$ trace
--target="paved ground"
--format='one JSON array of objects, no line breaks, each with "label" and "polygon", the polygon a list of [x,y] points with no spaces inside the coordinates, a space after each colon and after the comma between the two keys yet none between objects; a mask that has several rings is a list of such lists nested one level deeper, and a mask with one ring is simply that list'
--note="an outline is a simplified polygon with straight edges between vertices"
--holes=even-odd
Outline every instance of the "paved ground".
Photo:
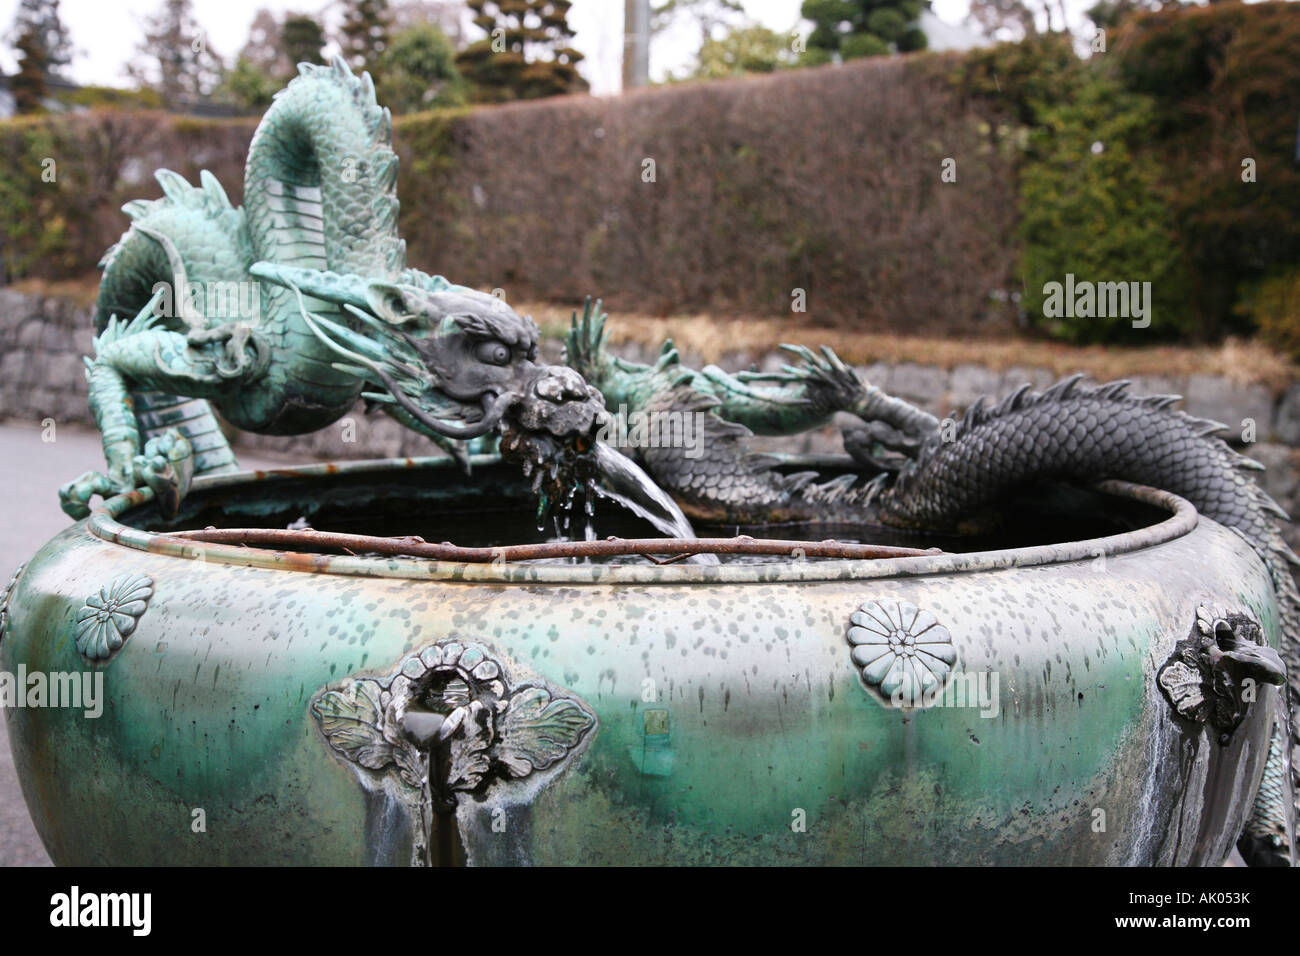
[{"label": "paved ground", "polygon": [[[18,565],[70,521],[58,508],[57,487],[88,469],[103,466],[98,436],[88,431],[59,426],[52,442],[43,441],[41,428],[19,423],[0,424],[0,488],[4,489],[3,516],[0,520],[0,588],[5,585]],[[0,731],[0,865],[51,865],[31,823],[14,770],[7,731]],[[241,463],[255,468],[272,462],[241,455]]]}]

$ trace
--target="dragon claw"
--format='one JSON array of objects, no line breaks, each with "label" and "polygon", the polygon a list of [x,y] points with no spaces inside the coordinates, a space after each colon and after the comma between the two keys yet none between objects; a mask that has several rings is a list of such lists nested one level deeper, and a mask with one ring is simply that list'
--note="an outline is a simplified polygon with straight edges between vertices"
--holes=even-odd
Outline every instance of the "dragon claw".
[{"label": "dragon claw", "polygon": [[566,341],[566,362],[581,374],[590,379],[603,349],[605,337],[605,315],[602,309],[601,300],[593,300],[589,295],[585,301],[582,317],[578,317],[576,310],[572,314],[571,325]]},{"label": "dragon claw", "polygon": [[60,506],[65,513],[75,520],[86,518],[90,513],[90,500],[97,495],[105,499],[143,487],[151,488],[164,516],[174,517],[189,488],[193,470],[193,450],[189,441],[175,428],[148,441],[143,451],[130,459],[129,474],[107,473],[90,470],[59,488]]},{"label": "dragon claw", "polygon": [[89,502],[96,494],[106,498],[126,490],[120,481],[104,473],[91,470],[60,487],[59,492],[60,505],[63,511],[75,520],[79,520],[88,516],[90,512]]},{"label": "dragon claw", "polygon": [[193,449],[191,444],[177,429],[172,429],[147,441],[142,454],[136,455],[133,461],[136,485],[148,487],[154,492],[155,500],[164,516],[170,518],[175,516],[190,486],[193,470]]},{"label": "dragon claw", "polygon": [[807,347],[785,344],[780,347],[803,362],[801,366],[783,365],[781,375],[786,381],[803,383],[809,393],[808,397],[829,410],[851,410],[858,406],[866,395],[867,389],[855,371],[844,363],[833,350],[826,346],[821,347],[819,355]]},{"label": "dragon claw", "polygon": [[269,350],[264,340],[253,327],[244,322],[229,322],[214,328],[191,331],[187,336],[187,342],[191,347],[200,348],[215,343],[225,344],[213,361],[217,375],[223,379],[237,379],[264,368],[270,359]]},{"label": "dragon claw", "polygon": [[858,462],[881,471],[897,472],[909,461],[915,459],[922,445],[921,437],[906,434],[882,421],[869,421],[860,426],[845,428],[842,433],[845,451]]}]

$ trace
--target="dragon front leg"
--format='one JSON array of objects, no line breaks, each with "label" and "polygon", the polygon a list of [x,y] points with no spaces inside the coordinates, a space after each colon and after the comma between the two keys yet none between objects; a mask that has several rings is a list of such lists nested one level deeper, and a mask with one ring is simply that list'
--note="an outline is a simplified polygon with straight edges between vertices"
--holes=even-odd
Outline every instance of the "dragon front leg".
[{"label": "dragon front leg", "polygon": [[100,427],[107,466],[107,472],[89,471],[61,487],[59,492],[61,508],[73,518],[84,518],[89,512],[89,500],[96,495],[107,497],[140,487],[151,487],[164,514],[174,515],[188,490],[193,470],[193,448],[178,429],[171,429],[149,440],[142,448],[132,400],[124,379],[110,366],[93,363],[89,370],[91,408]]},{"label": "dragon front leg", "polygon": [[221,348],[216,354],[206,353],[218,378],[226,380],[248,378],[264,370],[270,359],[269,350],[264,340],[250,324],[243,322],[229,322],[212,328],[191,331],[185,337],[188,345],[201,351],[205,345],[221,343]]},{"label": "dragon front leg", "polygon": [[598,302],[588,300],[581,318],[574,314],[566,345],[566,361],[604,393],[609,410],[625,406],[629,412],[642,412],[686,382],[700,395],[715,401],[717,416],[759,435],[789,435],[824,426],[840,411],[861,419],[864,425],[845,428],[845,450],[861,463],[879,471],[895,471],[919,453],[923,440],[940,426],[936,417],[867,383],[828,347],[816,352],[801,346],[782,346],[800,360],[800,364],[784,366],[781,371],[729,373],[713,365],[696,372],[683,366],[671,342],[666,343],[655,365],[641,365],[618,358],[607,351],[605,317]]},{"label": "dragon front leg", "polygon": [[941,423],[935,416],[904,400],[887,394],[874,386],[866,385],[855,404],[847,410],[864,422],[861,426],[846,426],[843,430],[843,441],[846,452],[857,461],[884,471],[898,471],[907,463],[916,459],[927,438],[937,432]]},{"label": "dragon front leg", "polygon": [[170,429],[142,444],[131,392],[137,389],[151,389],[194,398],[217,398],[226,396],[263,373],[269,360],[269,348],[253,330],[217,329],[222,334],[184,334],[155,327],[150,305],[136,319],[124,324],[113,317],[95,342],[95,359],[87,360],[90,406],[101,433],[107,470],[88,472],[59,489],[63,511],[78,520],[88,515],[90,498],[150,487],[164,515],[174,516],[187,492],[193,471],[193,447],[178,429]]},{"label": "dragon front leg", "polygon": [[890,469],[891,455],[912,456],[919,447],[922,438],[939,426],[936,417],[863,381],[857,373],[826,346],[818,353],[801,346],[782,346],[802,362],[774,373],[742,372],[733,376],[711,366],[702,372],[722,401],[724,418],[744,424],[758,434],[789,434],[825,425],[836,412],[846,412],[864,421],[865,427],[846,430],[846,447],[854,457],[876,467]]}]

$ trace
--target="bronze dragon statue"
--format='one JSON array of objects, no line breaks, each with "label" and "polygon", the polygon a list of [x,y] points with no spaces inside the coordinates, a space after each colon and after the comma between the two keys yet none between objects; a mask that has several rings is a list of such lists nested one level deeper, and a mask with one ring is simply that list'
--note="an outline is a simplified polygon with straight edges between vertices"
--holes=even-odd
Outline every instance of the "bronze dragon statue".
[{"label": "bronze dragon statue", "polygon": [[[165,512],[175,513],[194,476],[233,470],[237,465],[212,409],[238,428],[265,435],[312,432],[342,418],[364,392],[392,416],[459,456],[466,440],[501,430],[504,451],[553,462],[544,479],[553,495],[578,477],[559,462],[581,471],[601,407],[600,396],[569,369],[537,363],[538,327],[497,298],[405,266],[405,244],[397,235],[396,156],[391,147],[389,113],[377,105],[369,74],[355,75],[337,58],[331,66],[304,65],[262,118],[249,147],[242,208],[235,208],[213,176],[205,171],[197,188],[165,169],[157,174],[164,197],[125,205],[133,224],[105,257],[96,310],[95,355],[86,360],[90,405],[101,434],[107,469],[85,473],[59,490],[63,508],[72,517],[85,517],[90,498],[148,486]],[[339,352],[322,328],[380,329],[388,373],[365,355]],[[577,442],[573,455],[558,453]]]},{"label": "bronze dragon statue", "polygon": [[[830,351],[794,350],[802,363],[775,374],[686,369],[669,342],[653,367],[622,361],[605,350],[603,319],[590,305],[568,335],[568,368],[540,363],[537,326],[499,299],[408,267],[397,229],[396,156],[391,147],[389,114],[375,102],[372,83],[337,60],[328,67],[306,65],[266,112],[250,145],[241,209],[206,171],[198,187],[165,170],[158,174],[164,197],[125,206],[133,224],[105,258],[96,314],[95,355],[86,361],[92,410],[101,432],[107,468],[86,473],[59,490],[63,508],[75,518],[87,515],[91,497],[148,487],[165,513],[175,514],[194,476],[233,470],[237,466],[213,410],[240,429],[269,434],[307,433],[338,420],[362,397],[465,461],[469,443],[498,437],[502,455],[521,464],[546,508],[600,473],[604,444],[598,440],[614,412],[698,414],[706,430],[689,454],[669,443],[634,448],[635,456],[691,517],[742,525],[801,522],[875,524],[919,531],[955,531],[1030,481],[1085,482],[1115,477],[1155,486],[1186,497],[1204,514],[1242,534],[1264,561],[1278,594],[1286,659],[1293,679],[1299,675],[1300,599],[1287,564],[1297,562],[1275,524],[1286,517],[1247,473],[1256,466],[1215,437],[1219,426],[1176,411],[1174,396],[1133,397],[1123,382],[1086,389],[1072,378],[1038,395],[1021,388],[991,409],[977,402],[959,422],[944,422],[865,383]],[[811,472],[786,474],[745,446],[750,434],[787,434],[821,426],[843,411],[858,420],[843,436],[855,469],[828,481]],[[1278,736],[1247,837],[1266,849],[1279,846],[1286,766]]]}]

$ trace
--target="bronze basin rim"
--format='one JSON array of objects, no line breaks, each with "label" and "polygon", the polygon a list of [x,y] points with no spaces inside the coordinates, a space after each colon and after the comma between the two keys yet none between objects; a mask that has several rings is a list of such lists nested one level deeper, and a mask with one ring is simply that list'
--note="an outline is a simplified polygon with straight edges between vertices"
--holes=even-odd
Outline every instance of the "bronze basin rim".
[{"label": "bronze basin rim", "polygon": [[[487,564],[408,557],[365,557],[284,551],[206,542],[131,528],[116,520],[122,513],[153,500],[147,489],[116,496],[106,501],[86,519],[86,528],[96,538],[136,550],[216,564],[347,575],[472,583],[543,585],[674,584],[770,584],[920,576],[1069,563],[1135,552],[1179,538],[1196,529],[1199,517],[1191,503],[1169,492],[1128,482],[1106,481],[1094,486],[1099,492],[1135,500],[1169,512],[1169,517],[1147,527],[1097,538],[1020,548],[904,557],[707,566],[683,564],[647,565],[602,564],[588,565]],[[279,478],[319,478],[339,474],[392,473],[400,470],[449,468],[448,458],[430,457],[337,462],[210,476],[195,481],[194,492]],[[475,465],[496,462],[496,456],[475,456]],[[789,541],[789,548],[798,548],[802,542]]]}]

